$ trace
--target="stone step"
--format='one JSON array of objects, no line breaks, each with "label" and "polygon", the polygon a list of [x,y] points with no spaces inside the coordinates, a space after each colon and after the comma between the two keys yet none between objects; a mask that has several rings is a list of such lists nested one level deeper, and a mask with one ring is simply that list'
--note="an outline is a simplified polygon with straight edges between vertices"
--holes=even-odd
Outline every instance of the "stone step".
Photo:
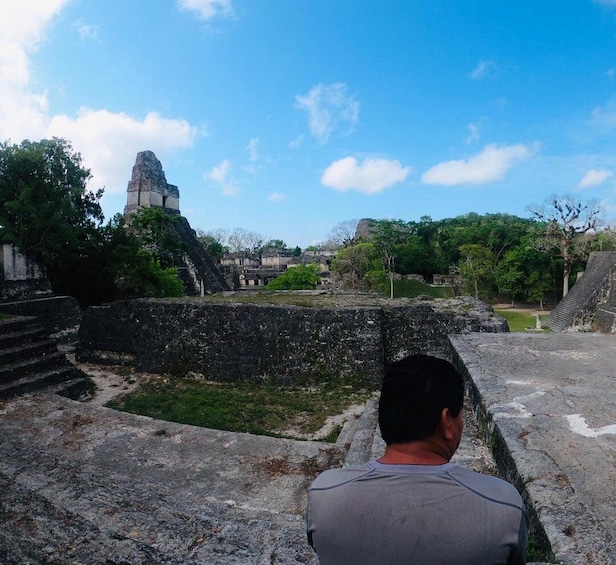
[{"label": "stone step", "polygon": [[349,448],[345,461],[345,466],[360,464],[368,462],[371,459],[375,433],[378,425],[378,400],[373,398],[368,401],[358,423]]},{"label": "stone step", "polygon": [[44,355],[29,359],[17,361],[6,365],[0,366],[0,385],[7,385],[12,382],[26,377],[30,377],[39,373],[43,373],[57,367],[67,367],[71,370],[74,370],[67,361],[65,356],[56,349]]},{"label": "stone step", "polygon": [[14,316],[8,319],[0,320],[0,335],[11,332],[21,331],[34,325],[41,326],[36,317],[30,316]]},{"label": "stone step", "polygon": [[35,391],[53,385],[57,385],[71,380],[75,373],[73,367],[64,365],[52,368],[17,378],[7,382],[0,381],[0,399],[6,399],[17,395]]},{"label": "stone step", "polygon": [[31,360],[36,358],[40,358],[57,352],[57,347],[54,341],[50,339],[41,339],[37,341],[28,342],[15,346],[6,348],[2,348],[2,344],[0,342],[0,367],[6,366],[21,361]]},{"label": "stone step", "polygon": [[587,265],[586,271],[572,287],[568,294],[560,301],[547,318],[546,325],[554,331],[560,332],[583,321],[589,320],[593,317],[598,303],[605,299],[609,285],[610,279],[613,275],[616,263],[616,252],[593,252],[590,256]]},{"label": "stone step", "polygon": [[53,395],[36,393],[5,402],[0,420],[0,482],[2,513],[0,532],[0,563],[20,565],[41,563],[76,564],[130,563],[135,565],[158,564],[177,565],[318,564],[317,558],[307,544],[304,516],[306,491],[315,473],[331,459],[330,447],[319,442],[299,442],[185,426],[122,413],[87,403],[78,403]]},{"label": "stone step", "polygon": [[48,337],[48,334],[43,327],[35,323],[31,323],[25,327],[2,333],[0,327],[0,350],[3,349],[9,348],[43,339]]}]

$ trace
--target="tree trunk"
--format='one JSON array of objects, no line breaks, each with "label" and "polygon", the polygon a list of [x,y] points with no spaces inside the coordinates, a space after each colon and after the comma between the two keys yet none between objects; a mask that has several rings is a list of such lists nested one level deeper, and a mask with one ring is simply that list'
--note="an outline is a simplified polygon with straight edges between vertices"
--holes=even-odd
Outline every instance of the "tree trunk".
[{"label": "tree trunk", "polygon": [[563,298],[568,294],[569,290],[569,277],[571,269],[570,265],[565,265],[563,272]]},{"label": "tree trunk", "polygon": [[390,271],[389,275],[390,283],[390,298],[393,299],[394,297],[394,279],[393,272]]}]

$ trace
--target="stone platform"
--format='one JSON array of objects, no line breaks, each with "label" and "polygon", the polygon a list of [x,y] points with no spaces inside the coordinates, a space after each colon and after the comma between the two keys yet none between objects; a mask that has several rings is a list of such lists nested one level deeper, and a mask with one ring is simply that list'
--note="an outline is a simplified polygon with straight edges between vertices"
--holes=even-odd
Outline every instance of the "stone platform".
[{"label": "stone platform", "polygon": [[[70,564],[318,564],[306,542],[303,516],[307,485],[322,468],[379,456],[381,445],[375,432],[374,401],[369,402],[362,416],[345,427],[337,444],[279,439],[190,427],[117,412],[97,405],[80,403],[49,393],[38,393],[0,402],[0,563],[23,565],[45,563]],[[588,334],[478,334],[452,337],[458,359],[468,372],[471,397],[501,468],[525,495],[538,533],[544,532],[560,562],[569,565],[603,565],[615,563],[616,501],[616,342],[613,337]],[[468,413],[468,426],[456,460],[480,471],[491,464]]]},{"label": "stone platform", "polygon": [[593,334],[569,333],[565,334],[534,334],[472,335],[450,337],[459,360],[470,376],[471,393],[480,415],[491,434],[491,441],[500,468],[506,469],[509,478],[522,491],[537,526],[543,529],[560,563],[575,565],[606,565],[616,563],[616,337]]}]

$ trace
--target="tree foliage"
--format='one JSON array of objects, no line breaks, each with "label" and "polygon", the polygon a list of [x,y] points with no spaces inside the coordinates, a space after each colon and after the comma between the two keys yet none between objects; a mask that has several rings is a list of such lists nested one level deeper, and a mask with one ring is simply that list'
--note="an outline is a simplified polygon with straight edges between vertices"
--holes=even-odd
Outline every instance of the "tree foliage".
[{"label": "tree foliage", "polygon": [[104,219],[99,202],[102,195],[102,190],[93,193],[86,190],[86,184],[90,177],[90,171],[82,167],[82,160],[79,153],[74,152],[68,141],[58,138],[36,142],[24,141],[19,145],[0,144],[0,200],[4,204],[0,210],[0,239],[16,245],[23,253],[45,264],[65,262],[78,252],[84,242],[96,236],[97,229]]},{"label": "tree foliage", "polygon": [[585,202],[578,198],[570,195],[559,196],[553,194],[542,204],[529,206],[528,209],[535,218],[542,222],[543,226],[539,236],[536,240],[536,247],[540,250],[554,253],[563,260],[563,296],[567,295],[569,288],[569,279],[575,262],[587,256],[591,243],[603,223],[603,211],[597,199]]},{"label": "tree foliage", "polygon": [[176,296],[183,293],[182,284],[177,278],[175,269],[162,267],[154,253],[145,249],[135,233],[127,231],[122,217],[118,215],[105,225],[99,201],[103,193],[102,189],[92,193],[85,188],[91,172],[83,167],[80,154],[74,151],[68,141],[58,138],[36,142],[24,141],[18,145],[0,144],[0,200],[4,203],[0,210],[0,239],[15,245],[25,254],[43,264],[46,268],[55,293],[74,296],[83,307],[117,299],[145,296]]},{"label": "tree foliage", "polygon": [[460,247],[461,260],[458,264],[458,268],[461,275],[467,286],[467,290],[473,293],[475,298],[479,299],[480,292],[480,286],[485,290],[487,285],[492,281],[494,275],[495,261],[495,255],[489,248],[476,244],[465,244]]},{"label": "tree foliage", "polygon": [[369,289],[374,278],[375,272],[380,272],[385,273],[380,262],[378,250],[374,244],[370,243],[362,243],[347,247],[340,250],[332,261],[330,269],[342,281],[343,285],[353,289],[361,288],[364,283]]},{"label": "tree foliage", "polygon": [[359,220],[355,219],[349,219],[351,220],[346,220],[335,225],[331,230],[327,236],[325,246],[328,247],[348,247],[357,243],[356,232]]},{"label": "tree foliage", "polygon": [[319,274],[320,270],[318,264],[311,264],[309,265],[299,265],[290,267],[282,274],[272,281],[267,286],[268,290],[314,290],[319,281]]}]

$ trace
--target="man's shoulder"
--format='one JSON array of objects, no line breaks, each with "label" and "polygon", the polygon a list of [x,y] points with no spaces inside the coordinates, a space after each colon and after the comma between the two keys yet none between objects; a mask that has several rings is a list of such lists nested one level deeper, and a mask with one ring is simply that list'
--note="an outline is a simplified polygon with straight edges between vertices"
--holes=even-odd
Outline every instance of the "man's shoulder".
[{"label": "man's shoulder", "polygon": [[518,507],[523,508],[523,504],[522,499],[516,488],[510,483],[495,476],[485,475],[463,467],[457,466],[449,473],[451,478],[460,484],[460,485],[484,498]]},{"label": "man's shoulder", "polygon": [[310,490],[323,490],[333,488],[358,479],[372,471],[372,468],[367,464],[363,464],[340,468],[334,468],[324,471],[315,479],[310,488]]}]

